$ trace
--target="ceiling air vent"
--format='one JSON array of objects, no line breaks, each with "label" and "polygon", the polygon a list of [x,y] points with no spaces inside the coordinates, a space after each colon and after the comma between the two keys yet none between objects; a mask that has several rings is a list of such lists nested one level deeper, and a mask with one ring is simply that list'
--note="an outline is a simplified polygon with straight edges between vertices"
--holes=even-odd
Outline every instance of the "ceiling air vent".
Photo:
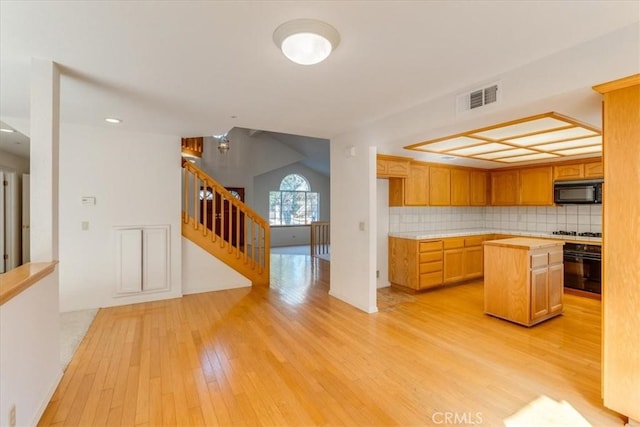
[{"label": "ceiling air vent", "polygon": [[457,113],[467,112],[484,106],[490,104],[499,102],[499,83],[494,83],[483,88],[475,89],[472,91],[458,95],[456,99],[457,109]]}]

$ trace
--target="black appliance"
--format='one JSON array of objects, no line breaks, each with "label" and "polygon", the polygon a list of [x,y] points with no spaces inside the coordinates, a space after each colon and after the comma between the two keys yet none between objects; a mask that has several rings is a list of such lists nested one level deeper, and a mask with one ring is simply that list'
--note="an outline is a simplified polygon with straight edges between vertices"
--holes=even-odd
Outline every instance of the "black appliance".
[{"label": "black appliance", "polygon": [[554,202],[557,204],[602,204],[602,180],[582,180],[580,181],[558,181],[554,183]]},{"label": "black appliance", "polygon": [[570,243],[566,242],[563,250],[564,264],[564,286],[570,288],[597,294],[601,294],[601,246],[578,243]]}]

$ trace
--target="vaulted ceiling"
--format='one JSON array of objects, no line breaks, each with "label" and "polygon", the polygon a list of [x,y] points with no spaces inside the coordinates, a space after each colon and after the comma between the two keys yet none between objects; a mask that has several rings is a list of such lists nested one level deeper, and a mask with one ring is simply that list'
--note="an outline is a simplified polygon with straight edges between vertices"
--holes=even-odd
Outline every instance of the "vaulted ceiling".
[{"label": "vaulted ceiling", "polygon": [[[108,126],[103,120],[107,115],[123,118],[122,129],[187,136],[219,134],[236,127],[328,138],[434,98],[639,21],[637,1],[373,1],[157,1],[100,2],[92,1],[37,1],[0,1],[0,118],[28,117],[30,57],[55,60],[63,69],[61,121],[97,126]],[[312,67],[290,63],[273,44],[272,35],[277,26],[294,18],[316,18],[332,24],[340,33],[341,43],[328,60]]]}]

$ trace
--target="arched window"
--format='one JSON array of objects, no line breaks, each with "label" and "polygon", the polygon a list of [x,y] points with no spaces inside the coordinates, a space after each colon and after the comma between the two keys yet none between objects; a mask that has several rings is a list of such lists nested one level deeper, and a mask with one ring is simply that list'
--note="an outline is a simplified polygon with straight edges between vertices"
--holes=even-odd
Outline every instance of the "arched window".
[{"label": "arched window", "polygon": [[316,192],[312,192],[308,180],[303,176],[299,174],[291,174],[283,177],[278,191],[271,191],[269,201],[269,219],[270,225],[282,226],[305,225],[317,220],[319,216],[319,194]]}]

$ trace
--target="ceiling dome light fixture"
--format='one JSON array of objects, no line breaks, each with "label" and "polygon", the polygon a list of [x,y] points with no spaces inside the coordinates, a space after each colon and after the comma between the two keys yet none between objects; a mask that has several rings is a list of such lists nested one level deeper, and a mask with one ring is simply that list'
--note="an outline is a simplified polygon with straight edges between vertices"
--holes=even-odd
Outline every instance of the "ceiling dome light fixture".
[{"label": "ceiling dome light fixture", "polygon": [[340,40],[340,36],[336,29],[330,25],[321,21],[310,19],[296,19],[282,24],[274,31],[273,38],[274,42],[287,58],[298,64],[305,65],[312,65],[320,62],[327,58],[338,45]]}]

